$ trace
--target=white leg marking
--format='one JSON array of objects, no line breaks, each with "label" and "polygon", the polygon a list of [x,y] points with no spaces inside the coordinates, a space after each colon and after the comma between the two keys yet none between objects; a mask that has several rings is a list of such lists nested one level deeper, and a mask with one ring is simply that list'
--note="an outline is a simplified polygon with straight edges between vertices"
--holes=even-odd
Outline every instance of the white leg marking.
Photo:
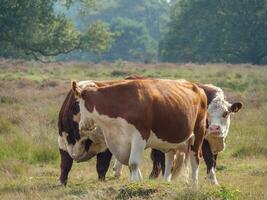
[{"label": "white leg marking", "polygon": [[171,181],[172,173],[171,175],[171,170],[173,166],[173,162],[175,158],[175,151],[171,150],[167,153],[165,153],[165,166],[164,179],[169,182]]},{"label": "white leg marking", "polygon": [[192,176],[193,188],[195,188],[196,190],[198,183],[198,177],[199,169],[199,165],[197,161],[195,156],[195,152],[191,151],[190,153],[190,157],[192,172]]},{"label": "white leg marking", "polygon": [[130,170],[131,175],[130,179],[133,181],[139,181],[143,179],[141,172],[139,168],[140,164],[144,149],[146,145],[146,141],[142,138],[140,133],[137,130],[133,135],[133,137],[131,143],[131,149],[129,161],[128,165]]},{"label": "white leg marking", "polygon": [[113,167],[114,175],[117,179],[118,178],[121,176],[122,172],[122,164],[116,159],[115,158],[115,162]]},{"label": "white leg marking", "polygon": [[217,180],[214,167],[213,166],[207,176],[208,180],[213,184],[215,185],[219,185],[218,181]]}]

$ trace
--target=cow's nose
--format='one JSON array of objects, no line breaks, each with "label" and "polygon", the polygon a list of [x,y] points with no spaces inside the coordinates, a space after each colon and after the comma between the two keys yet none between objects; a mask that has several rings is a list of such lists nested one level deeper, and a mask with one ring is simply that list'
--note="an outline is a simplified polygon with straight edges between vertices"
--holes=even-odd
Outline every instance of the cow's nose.
[{"label": "cow's nose", "polygon": [[211,125],[209,128],[211,132],[218,132],[220,130],[220,126],[218,125]]}]

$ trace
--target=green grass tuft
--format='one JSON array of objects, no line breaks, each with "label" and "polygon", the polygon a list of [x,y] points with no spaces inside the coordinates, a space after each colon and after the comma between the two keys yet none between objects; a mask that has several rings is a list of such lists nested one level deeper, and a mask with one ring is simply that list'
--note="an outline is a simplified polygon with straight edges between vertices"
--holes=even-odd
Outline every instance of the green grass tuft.
[{"label": "green grass tuft", "polygon": [[140,198],[146,198],[150,196],[152,194],[158,191],[156,190],[158,189],[150,188],[144,188],[140,186],[132,184],[130,185],[126,185],[122,187],[119,191],[119,193],[116,198],[117,199],[121,200],[135,198],[139,197]]},{"label": "green grass tuft", "polygon": [[221,187],[220,189],[213,193],[214,196],[218,198],[221,198],[223,200],[238,200],[239,198],[240,191],[239,190],[231,189],[225,187]]},{"label": "green grass tuft", "polygon": [[0,104],[14,104],[18,102],[18,100],[13,96],[0,96]]},{"label": "green grass tuft", "polygon": [[221,188],[212,188],[194,191],[193,191],[190,189],[186,189],[181,192],[176,198],[176,200],[239,200],[239,193],[241,193],[237,190],[224,187],[219,187]]},{"label": "green grass tuft", "polygon": [[52,163],[58,160],[58,153],[57,149],[53,147],[54,148],[49,147],[45,145],[41,145],[43,146],[38,146],[34,148],[31,152],[30,159],[29,159],[31,163],[35,164],[40,163]]}]

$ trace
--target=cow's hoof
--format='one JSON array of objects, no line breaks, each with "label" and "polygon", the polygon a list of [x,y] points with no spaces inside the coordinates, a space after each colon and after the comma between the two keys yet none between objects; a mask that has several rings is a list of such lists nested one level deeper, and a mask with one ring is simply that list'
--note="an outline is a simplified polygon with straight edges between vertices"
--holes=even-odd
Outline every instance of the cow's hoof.
[{"label": "cow's hoof", "polygon": [[212,182],[212,184],[219,187],[221,185],[217,182]]},{"label": "cow's hoof", "polygon": [[151,173],[149,177],[149,179],[156,179],[158,177],[157,174],[153,173]]},{"label": "cow's hoof", "polygon": [[217,180],[217,179],[213,177],[209,177],[207,176],[206,178],[210,184],[217,186],[221,186],[220,185]]},{"label": "cow's hoof", "polygon": [[120,178],[122,173],[120,172],[122,171],[115,169],[117,168],[113,168],[114,176],[114,177],[118,179],[119,178]]},{"label": "cow's hoof", "polygon": [[57,184],[57,186],[62,186],[66,187],[67,183],[67,180],[65,180],[65,181],[59,180]]},{"label": "cow's hoof", "polygon": [[98,180],[101,181],[105,181],[105,177],[98,177]]},{"label": "cow's hoof", "polygon": [[116,173],[115,171],[114,176],[115,178],[119,179],[121,177],[121,173]]}]

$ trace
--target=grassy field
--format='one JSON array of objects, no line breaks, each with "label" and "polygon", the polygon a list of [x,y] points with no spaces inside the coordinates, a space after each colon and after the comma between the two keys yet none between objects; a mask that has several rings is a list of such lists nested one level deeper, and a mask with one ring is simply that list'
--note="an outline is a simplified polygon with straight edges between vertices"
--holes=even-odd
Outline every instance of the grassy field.
[{"label": "grassy field", "polygon": [[[248,199],[267,199],[267,70],[267,66],[254,66],[247,64],[240,65],[218,64],[206,65],[186,64],[182,65],[170,64],[146,64],[119,62],[111,64],[103,62],[98,64],[86,63],[59,63],[43,64],[32,62],[26,62],[18,60],[0,60],[0,199],[150,199]],[[88,162],[74,165],[69,177],[69,185],[65,188],[57,186],[57,181],[59,174],[59,155],[57,145],[57,118],[58,112],[67,92],[70,88],[70,80],[80,80],[91,79],[95,80],[112,79],[118,79],[132,74],[137,74],[145,76],[175,79],[181,78],[204,83],[211,83],[223,88],[229,101],[239,100],[243,102],[244,107],[239,113],[232,117],[230,133],[227,139],[227,149],[219,155],[217,174],[221,187],[211,186],[205,179],[205,166],[202,160],[199,187],[198,191],[194,192],[184,183],[182,176],[171,183],[166,183],[161,178],[153,181],[148,179],[151,168],[151,162],[149,158],[150,150],[146,151],[142,164],[143,181],[139,183],[129,183],[128,178],[128,169],[124,166],[123,175],[119,180],[113,178],[111,166],[105,182],[98,182],[95,167],[95,158]]]}]

